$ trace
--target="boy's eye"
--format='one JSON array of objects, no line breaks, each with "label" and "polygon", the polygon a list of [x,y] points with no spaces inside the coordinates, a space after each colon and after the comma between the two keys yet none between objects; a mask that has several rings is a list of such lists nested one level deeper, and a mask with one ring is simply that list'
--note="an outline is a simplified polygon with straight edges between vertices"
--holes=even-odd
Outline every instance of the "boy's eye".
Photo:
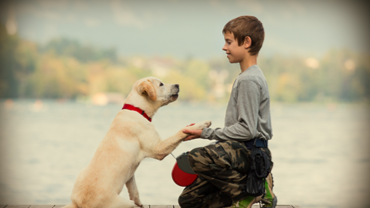
[{"label": "boy's eye", "polygon": [[163,82],[162,84],[161,82],[159,86],[163,86]]}]

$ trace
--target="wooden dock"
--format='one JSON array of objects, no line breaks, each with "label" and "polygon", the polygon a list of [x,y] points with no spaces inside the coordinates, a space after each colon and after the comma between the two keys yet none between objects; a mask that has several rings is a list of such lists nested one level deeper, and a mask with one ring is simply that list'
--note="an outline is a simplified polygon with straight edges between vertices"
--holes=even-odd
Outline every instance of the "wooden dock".
[{"label": "wooden dock", "polygon": [[[61,208],[66,205],[0,205],[0,208]],[[180,206],[178,205],[144,205],[144,208],[180,208]],[[277,205],[277,208],[300,208],[300,206],[296,205]],[[259,205],[256,204],[251,207],[253,208],[259,208]]]}]

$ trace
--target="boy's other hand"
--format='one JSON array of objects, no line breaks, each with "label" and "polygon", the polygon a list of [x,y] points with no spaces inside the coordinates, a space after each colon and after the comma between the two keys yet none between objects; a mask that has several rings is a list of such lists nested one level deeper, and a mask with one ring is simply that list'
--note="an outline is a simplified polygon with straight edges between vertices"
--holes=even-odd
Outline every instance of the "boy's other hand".
[{"label": "boy's other hand", "polygon": [[193,139],[200,138],[200,136],[202,132],[202,130],[195,130],[185,129],[184,128],[183,133],[188,134],[190,134],[182,141],[188,141]]}]

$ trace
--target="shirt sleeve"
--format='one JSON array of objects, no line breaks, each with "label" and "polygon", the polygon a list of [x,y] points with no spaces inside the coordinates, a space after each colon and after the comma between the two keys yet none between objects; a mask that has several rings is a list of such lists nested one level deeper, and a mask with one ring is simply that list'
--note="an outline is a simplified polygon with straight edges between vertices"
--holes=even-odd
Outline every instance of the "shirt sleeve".
[{"label": "shirt sleeve", "polygon": [[209,128],[204,128],[201,134],[201,138],[212,140],[229,140],[246,141],[255,138],[259,136],[257,132],[257,125],[259,113],[260,96],[260,87],[255,81],[251,80],[243,80],[238,83],[237,89],[238,91],[237,93],[235,113],[238,115],[237,121],[235,124],[222,128],[217,128],[213,129]]}]

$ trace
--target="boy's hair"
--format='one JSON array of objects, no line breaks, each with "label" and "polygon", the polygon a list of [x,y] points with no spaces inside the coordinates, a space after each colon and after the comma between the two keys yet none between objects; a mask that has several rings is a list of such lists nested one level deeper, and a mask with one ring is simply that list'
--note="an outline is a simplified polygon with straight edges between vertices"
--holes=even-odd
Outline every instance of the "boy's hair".
[{"label": "boy's hair", "polygon": [[230,32],[234,34],[234,36],[237,41],[239,46],[241,46],[244,42],[245,37],[249,36],[251,38],[252,42],[252,43],[249,49],[249,53],[252,55],[257,55],[259,52],[262,46],[264,40],[265,32],[264,34],[264,29],[262,24],[256,17],[252,16],[240,16],[229,21],[224,27],[222,31],[224,35],[226,32]]}]

